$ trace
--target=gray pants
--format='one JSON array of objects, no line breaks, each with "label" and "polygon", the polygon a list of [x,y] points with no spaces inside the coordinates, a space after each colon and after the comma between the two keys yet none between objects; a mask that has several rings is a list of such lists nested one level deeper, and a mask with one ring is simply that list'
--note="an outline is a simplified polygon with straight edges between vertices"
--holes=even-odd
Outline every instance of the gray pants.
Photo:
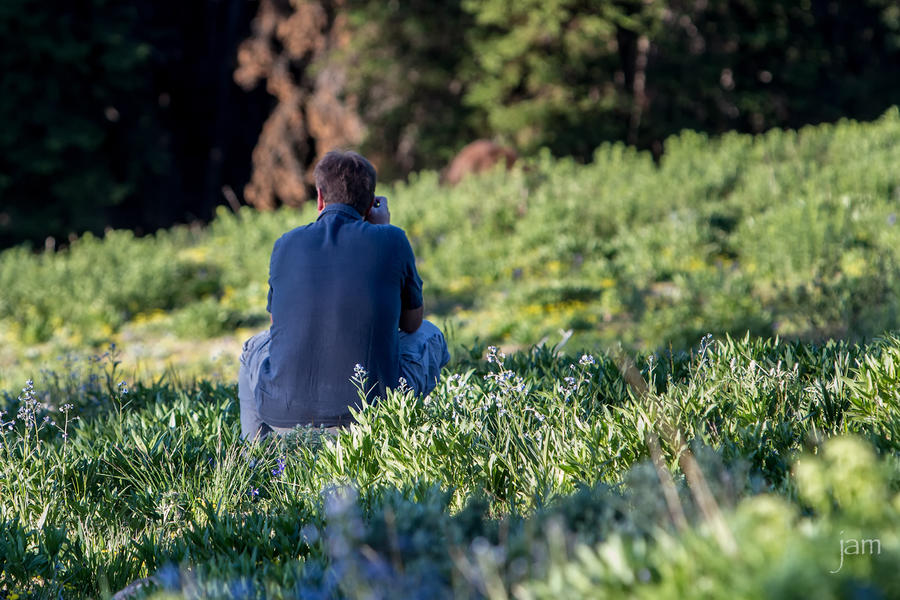
[{"label": "gray pants", "polygon": [[[449,361],[450,357],[446,342],[442,333],[434,324],[425,320],[415,333],[410,334],[400,331],[399,343],[400,375],[417,394],[427,395],[432,391],[439,380],[441,368]],[[244,341],[240,358],[239,385],[240,416],[243,439],[258,436],[262,438],[273,432],[279,435],[289,432],[291,428],[273,427],[263,422],[259,415],[255,392],[258,382],[260,367],[269,354],[270,333],[268,329]]]}]

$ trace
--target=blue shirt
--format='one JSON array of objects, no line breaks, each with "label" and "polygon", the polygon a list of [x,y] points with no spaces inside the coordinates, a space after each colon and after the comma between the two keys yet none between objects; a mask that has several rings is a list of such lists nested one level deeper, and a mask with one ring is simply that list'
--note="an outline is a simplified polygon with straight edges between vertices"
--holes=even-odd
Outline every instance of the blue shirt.
[{"label": "blue shirt", "polygon": [[411,246],[403,230],[391,225],[374,225],[365,221],[353,207],[343,204],[326,205],[315,222],[288,232],[275,242],[270,263],[268,310],[272,316],[269,358],[262,362],[256,396],[261,419],[271,426],[290,427],[299,424],[331,426],[345,424],[351,420],[349,408],[360,404],[359,392],[350,380],[357,364],[366,369],[368,399],[384,394],[385,387],[396,387],[399,376],[399,320],[401,311],[422,307],[422,283],[417,272]]}]

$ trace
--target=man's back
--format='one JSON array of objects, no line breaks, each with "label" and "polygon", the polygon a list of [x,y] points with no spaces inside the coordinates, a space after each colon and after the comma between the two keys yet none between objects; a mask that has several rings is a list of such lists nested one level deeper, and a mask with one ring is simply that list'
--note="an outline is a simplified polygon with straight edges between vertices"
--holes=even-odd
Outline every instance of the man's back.
[{"label": "man's back", "polygon": [[316,222],[285,234],[274,245],[270,267],[270,292],[268,309],[272,315],[270,356],[261,366],[256,394],[260,417],[271,426],[286,427],[309,423],[328,427],[349,422],[349,406],[359,405],[358,393],[350,379],[357,363],[368,370],[368,387],[376,386],[371,395],[384,395],[384,387],[397,385],[399,365],[397,325],[402,311],[422,306],[422,290],[411,247],[402,229],[387,225],[374,225],[365,221],[357,210],[344,203],[326,206]]}]

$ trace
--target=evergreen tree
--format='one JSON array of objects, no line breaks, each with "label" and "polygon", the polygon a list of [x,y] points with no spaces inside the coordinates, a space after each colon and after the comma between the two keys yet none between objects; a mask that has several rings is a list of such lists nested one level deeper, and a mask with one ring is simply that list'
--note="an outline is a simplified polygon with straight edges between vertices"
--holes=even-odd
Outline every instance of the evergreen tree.
[{"label": "evergreen tree", "polygon": [[900,97],[900,7],[892,0],[862,0],[858,2],[838,2],[831,0],[708,0],[700,4],[692,0],[670,0],[665,25],[655,40],[649,76],[652,85],[653,121],[648,136],[657,139],[683,128],[720,132],[735,129],[754,133],[774,127],[795,127],[847,117],[873,120]]},{"label": "evergreen tree", "polygon": [[139,71],[150,59],[151,47],[136,41],[137,13],[132,5],[104,0],[64,3],[47,3],[36,0],[7,0],[0,4],[0,37],[5,47],[0,56],[0,121],[0,247],[22,239],[41,240],[46,236],[64,236],[72,232],[101,229],[107,222],[103,208],[120,204],[145,181],[164,168],[166,157],[153,149],[155,122],[147,106],[156,100],[149,92],[149,81]]},{"label": "evergreen tree", "polygon": [[648,42],[660,28],[663,3],[601,0],[464,0],[464,6],[475,18],[477,26],[468,36],[476,66],[466,74],[471,87],[466,95],[466,103],[484,112],[491,129],[526,153],[547,146],[555,153],[589,158],[596,146],[604,140],[627,139],[637,142],[636,130],[640,125],[640,110],[644,109]]},{"label": "evergreen tree", "polygon": [[347,65],[347,91],[357,99],[359,113],[367,129],[361,148],[379,164],[379,173],[388,178],[400,176],[417,169],[442,167],[447,164],[458,149],[487,131],[482,112],[462,102],[467,89],[465,73],[471,71],[472,55],[467,43],[467,33],[476,25],[472,16],[462,8],[459,0],[449,0],[437,3],[429,0],[406,0],[394,2],[373,1],[355,2],[348,6],[349,16],[348,45],[332,59]]}]

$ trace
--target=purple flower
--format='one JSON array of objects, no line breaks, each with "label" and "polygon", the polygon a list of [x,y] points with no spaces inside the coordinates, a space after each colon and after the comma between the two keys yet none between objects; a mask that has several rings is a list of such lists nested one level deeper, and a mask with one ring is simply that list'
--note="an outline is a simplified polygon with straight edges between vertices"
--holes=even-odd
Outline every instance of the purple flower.
[{"label": "purple flower", "polygon": [[273,476],[279,476],[284,473],[285,467],[285,463],[284,459],[279,458],[277,461],[277,466],[272,471]]},{"label": "purple flower", "polygon": [[251,499],[255,499],[259,494],[259,489],[257,488],[251,488],[248,493],[251,497]]}]

